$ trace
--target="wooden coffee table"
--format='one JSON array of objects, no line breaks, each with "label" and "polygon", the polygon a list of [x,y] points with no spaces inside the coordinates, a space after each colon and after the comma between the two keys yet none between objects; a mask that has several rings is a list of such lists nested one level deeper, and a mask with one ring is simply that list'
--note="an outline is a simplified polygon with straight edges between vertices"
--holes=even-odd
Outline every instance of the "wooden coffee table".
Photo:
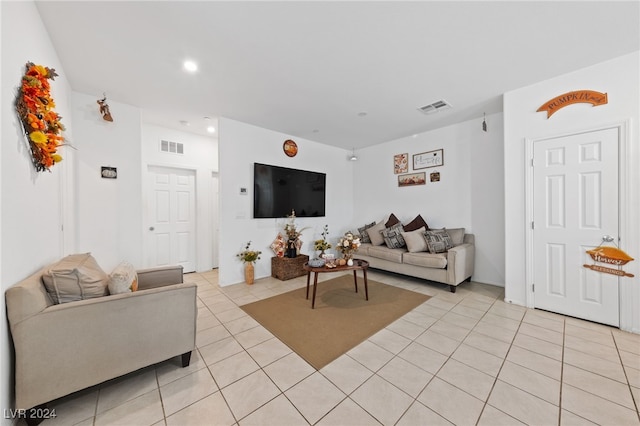
[{"label": "wooden coffee table", "polygon": [[327,268],[326,266],[316,267],[309,266],[308,262],[303,265],[303,269],[307,272],[307,277],[306,298],[308,301],[309,295],[309,290],[311,273],[314,273],[314,279],[312,301],[312,309],[314,309],[317,285],[318,285],[318,273],[339,272],[349,270],[353,270],[355,290],[356,294],[358,292],[357,277],[357,271],[362,269],[365,289],[365,297],[368,302],[368,292],[367,269],[369,265],[368,261],[357,259],[353,259],[353,266],[344,265],[342,266],[337,266],[334,268]]}]

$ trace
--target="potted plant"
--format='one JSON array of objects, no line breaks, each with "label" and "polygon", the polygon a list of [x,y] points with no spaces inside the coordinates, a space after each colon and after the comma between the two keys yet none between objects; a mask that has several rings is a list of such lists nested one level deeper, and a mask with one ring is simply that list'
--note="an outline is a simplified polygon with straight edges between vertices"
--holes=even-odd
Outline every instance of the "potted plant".
[{"label": "potted plant", "polygon": [[314,241],[314,250],[319,251],[320,251],[319,257],[324,259],[325,251],[331,248],[333,246],[327,241],[326,236],[329,234],[328,229],[328,225],[325,225],[321,234],[323,238]]},{"label": "potted plant", "polygon": [[299,239],[303,232],[307,227],[297,230],[295,222],[296,217],[295,215],[295,211],[292,210],[292,214],[288,216],[289,222],[285,225],[284,230],[287,236],[287,246],[286,257],[291,258],[297,257],[298,251],[302,245],[302,241]]},{"label": "potted plant", "polygon": [[244,250],[236,255],[244,263],[245,267],[245,282],[250,285],[254,283],[254,265],[255,261],[260,259],[261,251],[250,250],[251,240],[246,245]]}]

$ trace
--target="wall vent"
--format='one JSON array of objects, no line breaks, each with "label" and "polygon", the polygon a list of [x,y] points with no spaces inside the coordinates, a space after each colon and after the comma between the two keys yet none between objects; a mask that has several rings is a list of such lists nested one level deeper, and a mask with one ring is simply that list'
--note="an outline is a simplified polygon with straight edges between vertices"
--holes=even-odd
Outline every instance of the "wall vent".
[{"label": "wall vent", "polygon": [[452,107],[447,101],[443,100],[440,100],[435,102],[418,108],[421,111],[426,114],[431,114],[440,111],[448,109]]},{"label": "wall vent", "polygon": [[161,140],[160,143],[160,150],[161,152],[165,152],[179,154],[184,154],[184,148],[183,143],[174,142],[165,140]]}]

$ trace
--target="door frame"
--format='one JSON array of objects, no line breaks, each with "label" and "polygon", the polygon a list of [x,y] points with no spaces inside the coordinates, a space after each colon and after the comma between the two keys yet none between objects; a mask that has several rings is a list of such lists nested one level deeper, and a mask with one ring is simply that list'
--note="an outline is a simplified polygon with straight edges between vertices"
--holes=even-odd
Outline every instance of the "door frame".
[{"label": "door frame", "polygon": [[148,222],[150,201],[148,196],[150,187],[149,177],[150,167],[155,167],[193,172],[194,178],[194,194],[195,198],[194,225],[194,234],[196,237],[194,259],[195,271],[199,271],[199,263],[198,259],[199,251],[199,246],[197,238],[199,229],[198,222],[199,215],[198,206],[198,167],[181,166],[173,164],[159,163],[154,162],[144,164],[143,169],[142,189],[143,205],[142,211],[143,219],[142,225],[143,241],[142,261],[145,268],[150,267],[148,260],[149,251],[146,238],[147,238],[146,230],[149,226]]},{"label": "door frame", "polygon": [[[619,236],[618,246],[624,250],[628,243],[629,233],[630,207],[629,202],[631,198],[630,189],[630,181],[631,159],[629,155],[631,138],[629,133],[631,127],[630,119],[622,121],[585,128],[570,132],[535,138],[525,138],[525,220],[524,224],[525,236],[525,303],[527,308],[535,308],[535,294],[533,290],[534,278],[534,242],[532,224],[534,216],[533,211],[534,206],[533,181],[534,176],[533,163],[534,143],[542,141],[615,128],[618,132],[618,180]],[[630,330],[633,325],[633,307],[631,289],[624,280],[620,280],[619,291],[619,328],[623,330]]]}]

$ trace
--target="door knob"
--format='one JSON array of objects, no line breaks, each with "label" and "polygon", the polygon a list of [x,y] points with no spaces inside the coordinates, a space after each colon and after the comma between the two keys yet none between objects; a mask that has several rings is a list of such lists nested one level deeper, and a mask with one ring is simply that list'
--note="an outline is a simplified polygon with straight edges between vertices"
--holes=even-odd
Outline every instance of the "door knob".
[{"label": "door knob", "polygon": [[609,243],[614,241],[615,239],[615,238],[609,235],[604,235],[602,238],[603,242],[609,242]]},{"label": "door knob", "polygon": [[150,227],[149,228],[150,231],[154,231],[155,228],[152,226]]}]

